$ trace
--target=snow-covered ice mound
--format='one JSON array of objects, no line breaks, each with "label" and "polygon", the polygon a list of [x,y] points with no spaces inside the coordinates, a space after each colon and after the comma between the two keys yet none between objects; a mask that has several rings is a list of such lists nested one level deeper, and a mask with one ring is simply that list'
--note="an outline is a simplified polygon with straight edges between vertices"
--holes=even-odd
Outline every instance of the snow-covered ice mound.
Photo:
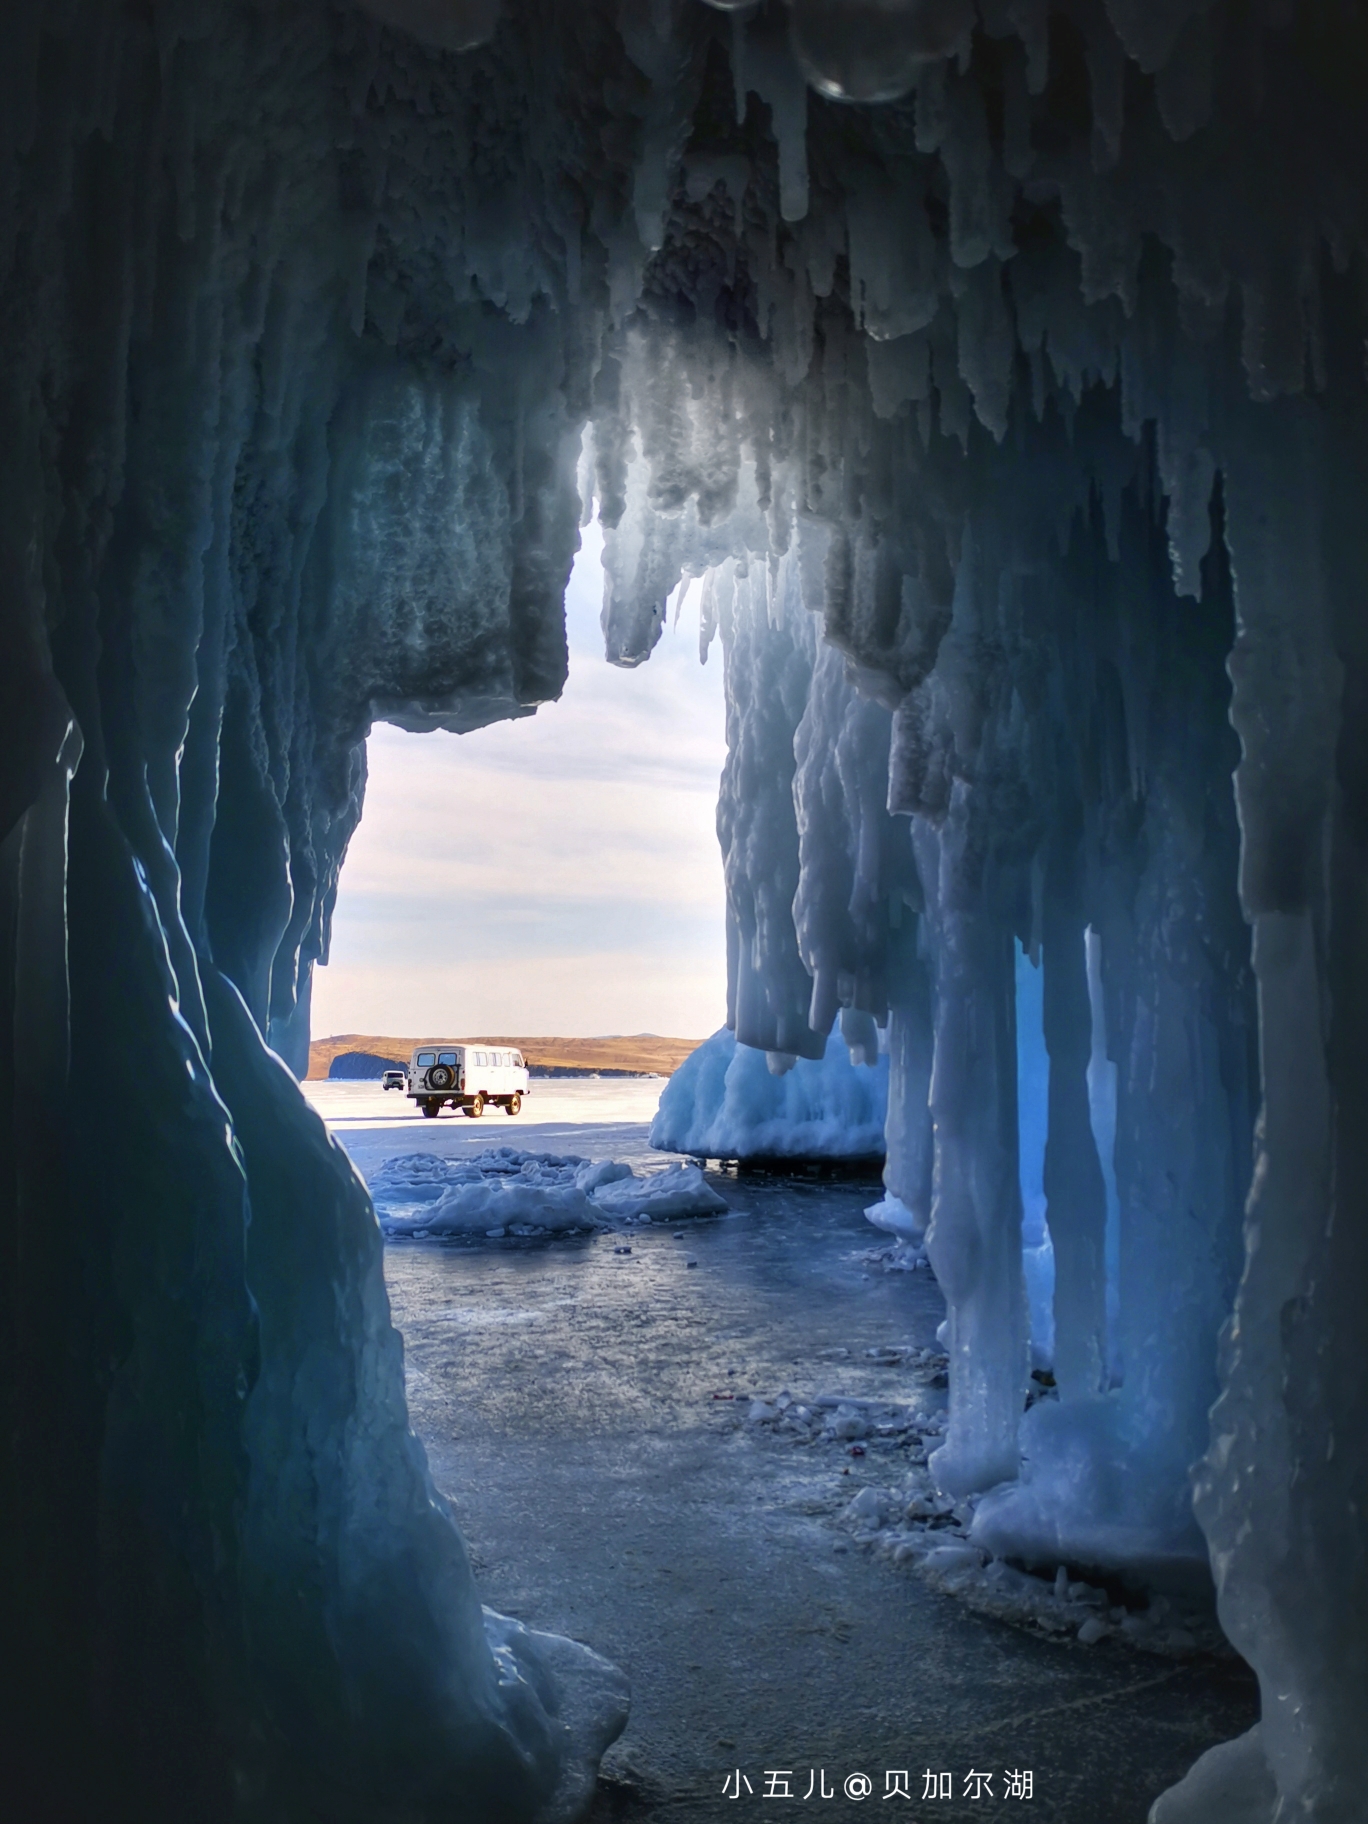
[{"label": "snow-covered ice mound", "polygon": [[528,1153],[504,1145],[456,1159],[422,1152],[385,1159],[369,1184],[381,1228],[388,1236],[519,1235],[524,1236],[595,1231],[625,1221],[667,1220],[720,1213],[728,1207],[695,1166],[674,1165],[641,1175],[618,1161],[590,1161],[579,1157]]},{"label": "snow-covered ice mound", "polygon": [[883,1154],[889,1063],[883,1054],[873,1066],[855,1065],[839,1032],[832,1032],[822,1060],[799,1060],[781,1076],[772,1073],[765,1053],[738,1044],[733,1033],[724,1027],[695,1050],[667,1082],[650,1133],[652,1146],[706,1158],[860,1158]]},{"label": "snow-covered ice mound", "polygon": [[663,1169],[640,1176],[629,1172],[611,1182],[602,1184],[592,1194],[597,1207],[611,1218],[628,1219],[672,1220],[678,1217],[720,1213],[728,1207],[724,1199],[707,1184],[699,1167],[691,1164],[673,1164]]}]

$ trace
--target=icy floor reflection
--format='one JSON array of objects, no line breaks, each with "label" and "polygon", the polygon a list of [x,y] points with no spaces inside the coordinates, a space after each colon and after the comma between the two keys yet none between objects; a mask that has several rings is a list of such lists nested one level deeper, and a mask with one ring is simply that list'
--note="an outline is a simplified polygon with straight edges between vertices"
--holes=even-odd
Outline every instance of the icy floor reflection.
[{"label": "icy floor reflection", "polygon": [[[1060,1824],[1141,1824],[1151,1799],[1209,1743],[1247,1727],[1255,1711],[1246,1679],[1209,1663],[1159,1668],[1112,1649],[1048,1646],[978,1617],[852,1547],[833,1519],[862,1483],[889,1480],[892,1460],[794,1447],[732,1420],[738,1392],[909,1397],[903,1374],[865,1353],[931,1343],[944,1307],[925,1276],[871,1274],[859,1257],[880,1239],[861,1217],[870,1188],[722,1181],[730,1216],[639,1231],[625,1256],[615,1236],[545,1245],[396,1243],[386,1253],[395,1317],[405,1337],[412,1418],[464,1529],[486,1601],[587,1641],[629,1671],[635,1700],[628,1732],[610,1755],[602,1817],[725,1819],[724,1777],[739,1766],[762,1794],[766,1769],[793,1769],[800,1800],[811,1770],[870,1773],[881,1801],[886,1770],[939,1770],[1019,1769],[1035,1772],[1033,1816]],[[533,1119],[425,1122],[374,1090],[324,1084],[309,1091],[359,1165],[404,1149],[478,1148],[493,1139],[652,1163],[642,1124],[659,1085],[551,1084]],[[981,1818],[987,1801],[936,1805],[948,1820]]]}]

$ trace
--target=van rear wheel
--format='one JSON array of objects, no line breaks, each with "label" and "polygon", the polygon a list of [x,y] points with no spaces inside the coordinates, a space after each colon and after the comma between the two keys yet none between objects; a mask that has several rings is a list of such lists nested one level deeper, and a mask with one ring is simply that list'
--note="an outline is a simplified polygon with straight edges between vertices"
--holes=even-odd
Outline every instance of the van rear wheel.
[{"label": "van rear wheel", "polygon": [[424,1117],[436,1118],[440,1111],[440,1102],[435,1099],[428,1099],[421,1104]]},{"label": "van rear wheel", "polygon": [[482,1094],[476,1094],[472,1101],[464,1107],[463,1111],[466,1116],[477,1119],[483,1116],[485,1103]]},{"label": "van rear wheel", "polygon": [[521,1098],[520,1094],[515,1093],[508,1100],[506,1104],[506,1113],[510,1116],[515,1116],[520,1113],[521,1105]]}]

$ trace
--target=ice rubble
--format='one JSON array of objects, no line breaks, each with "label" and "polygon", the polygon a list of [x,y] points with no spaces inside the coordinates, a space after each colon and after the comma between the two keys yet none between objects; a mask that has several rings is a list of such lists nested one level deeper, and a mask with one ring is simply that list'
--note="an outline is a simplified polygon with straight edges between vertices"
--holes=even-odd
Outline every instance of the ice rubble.
[{"label": "ice rubble", "polygon": [[856,1064],[840,1032],[832,1032],[820,1060],[799,1059],[777,1075],[762,1052],[737,1043],[735,1033],[724,1027],[692,1052],[666,1084],[649,1133],[652,1146],[697,1157],[730,1160],[871,1158],[882,1154],[888,1083],[888,1062],[876,1052],[869,1064]]},{"label": "ice rubble", "polygon": [[663,1221],[722,1213],[729,1207],[694,1165],[677,1163],[640,1175],[623,1162],[524,1152],[506,1145],[452,1158],[420,1153],[385,1159],[371,1177],[368,1186],[382,1230],[391,1237],[528,1236],[589,1232],[629,1221]]},{"label": "ice rubble", "polygon": [[858,1544],[916,1573],[984,1613],[1054,1639],[1077,1639],[1087,1647],[1109,1639],[1142,1652],[1180,1659],[1201,1652],[1230,1654],[1199,1591],[1151,1588],[1147,1594],[1071,1576],[1057,1560],[1037,1576],[985,1553],[972,1536],[978,1502],[974,1497],[956,1500],[940,1491],[925,1464],[946,1426],[934,1390],[945,1386],[947,1359],[932,1349],[909,1347],[865,1352],[899,1373],[900,1384],[913,1396],[909,1402],[835,1394],[795,1398],[790,1391],[751,1397],[741,1424],[796,1448],[835,1451],[865,1459],[855,1473],[884,1479],[864,1482],[835,1516]]},{"label": "ice rubble", "polygon": [[[602,1664],[483,1618],[461,1547],[410,1437],[367,1197],[260,1044],[299,1064],[374,717],[457,729],[534,710],[564,679],[561,593],[583,511],[609,528],[605,646],[623,664],[648,658],[670,589],[694,574],[726,661],[730,752],[718,813],[728,889],[729,1029],[777,1065],[823,1058],[832,1025],[887,1033],[887,1190],[915,1219],[950,1303],[951,1421],[933,1470],[948,1489],[1006,1479],[975,1520],[1013,1550],[1193,1554],[1187,1466],[1225,1625],[1267,1693],[1261,1731],[1165,1800],[1165,1820],[1260,1811],[1345,1819],[1365,1784],[1365,1377],[1363,813],[1365,381],[1362,369],[1368,54],[1354,8],[1273,0],[924,0],[917,5],[374,0],[371,7],[15,0],[0,26],[0,576],[0,897],[4,903],[5,1551],[15,1653],[29,1671],[8,1764],[65,1815],[442,1814],[570,1815],[622,1704]],[[1017,1436],[1026,1370],[1017,946],[1040,963],[1057,1415]]]}]

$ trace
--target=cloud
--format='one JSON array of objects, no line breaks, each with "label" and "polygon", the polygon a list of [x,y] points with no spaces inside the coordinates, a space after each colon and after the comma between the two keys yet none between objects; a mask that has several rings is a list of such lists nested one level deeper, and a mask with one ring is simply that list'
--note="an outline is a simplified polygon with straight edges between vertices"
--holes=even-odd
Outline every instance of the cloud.
[{"label": "cloud", "polygon": [[330,965],[315,978],[315,1032],[495,1028],[570,1035],[640,1030],[701,1037],[721,1023],[725,990],[723,886],[714,825],[718,778],[725,753],[720,650],[699,666],[696,616],[688,604],[646,665],[628,673],[605,663],[597,618],[602,597],[601,534],[589,527],[565,599],[571,673],[563,698],[525,719],[464,735],[413,735],[380,725],[370,738],[366,811],[343,867]]}]

